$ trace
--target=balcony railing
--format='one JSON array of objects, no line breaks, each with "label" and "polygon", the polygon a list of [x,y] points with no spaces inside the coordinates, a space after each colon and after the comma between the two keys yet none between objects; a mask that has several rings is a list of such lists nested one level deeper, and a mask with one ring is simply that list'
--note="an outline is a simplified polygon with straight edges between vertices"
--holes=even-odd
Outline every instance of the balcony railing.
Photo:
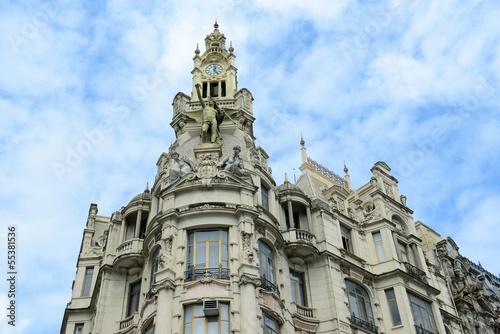
[{"label": "balcony railing", "polygon": [[280,293],[278,287],[263,277],[261,277],[261,287],[266,290],[268,291],[275,292],[279,297],[280,295]]},{"label": "balcony railing", "polygon": [[373,333],[378,334],[378,327],[376,326],[371,322],[366,321],[355,316],[354,312],[351,316],[350,320],[351,324],[352,324],[361,328],[369,331]]},{"label": "balcony railing", "polygon": [[230,272],[228,268],[222,268],[222,266],[213,268],[197,268],[193,267],[185,272],[185,281],[190,281],[205,278],[230,279]]},{"label": "balcony railing", "polygon": [[117,254],[117,256],[128,253],[140,253],[142,250],[143,240],[141,239],[131,239],[124,242],[118,246],[116,250]]},{"label": "balcony railing", "polygon": [[302,230],[296,230],[296,239],[299,240],[305,241],[312,244],[314,236],[310,233],[306,231]]},{"label": "balcony railing", "polygon": [[126,329],[138,323],[139,316],[137,312],[135,312],[135,313],[128,317],[124,319],[119,322],[119,329],[122,330]]},{"label": "balcony railing", "polygon": [[292,306],[293,304],[295,308],[294,313],[298,315],[303,317],[312,319],[316,318],[315,312],[316,314],[316,309],[307,307],[292,303]]},{"label": "balcony railing", "polygon": [[419,334],[440,334],[436,331],[437,332],[430,331],[422,327],[415,324],[414,327],[415,325],[416,333]]},{"label": "balcony railing", "polygon": [[425,272],[416,267],[412,265],[407,262],[404,262],[405,267],[408,274],[414,278],[426,284],[427,284],[427,277]]}]

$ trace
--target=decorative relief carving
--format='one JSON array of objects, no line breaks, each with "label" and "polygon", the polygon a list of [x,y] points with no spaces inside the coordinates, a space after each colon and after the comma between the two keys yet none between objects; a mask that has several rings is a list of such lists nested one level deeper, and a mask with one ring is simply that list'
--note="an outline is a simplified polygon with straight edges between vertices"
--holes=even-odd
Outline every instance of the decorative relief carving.
[{"label": "decorative relief carving", "polygon": [[244,274],[240,276],[240,279],[238,283],[239,285],[246,284],[252,284],[256,287],[260,287],[261,285],[262,280],[260,278],[251,276]]},{"label": "decorative relief carving", "polygon": [[389,197],[394,198],[394,193],[392,187],[389,183],[385,182],[384,183],[384,187],[386,191],[386,193]]},{"label": "decorative relief carving", "polygon": [[179,157],[179,154],[176,152],[169,154],[173,161],[169,171],[168,179],[163,188],[168,188],[172,184],[188,173],[196,172],[196,166],[186,157]]},{"label": "decorative relief carving", "polygon": [[243,257],[247,259],[249,262],[253,262],[254,258],[254,256],[253,252],[251,248],[251,234],[242,232],[242,249]]},{"label": "decorative relief carving", "polygon": [[265,230],[264,226],[260,225],[255,225],[255,231],[260,234],[263,235],[265,235]]},{"label": "decorative relief carving", "polygon": [[217,169],[217,167],[219,156],[218,152],[211,152],[207,153],[202,153],[197,155],[197,169],[196,173],[188,176],[187,177],[188,180],[193,180],[197,178],[201,181],[202,185],[210,187],[212,181],[214,177],[218,177],[219,179],[223,179],[227,177],[226,172]]},{"label": "decorative relief carving", "polygon": [[350,268],[346,266],[342,265],[340,265],[340,271],[344,274],[348,276],[350,276]]},{"label": "decorative relief carving", "polygon": [[172,250],[173,242],[173,237],[172,237],[165,239],[165,245],[164,252],[160,255],[159,260],[159,265],[161,269],[165,268],[167,263],[168,263],[172,260],[173,256]]}]

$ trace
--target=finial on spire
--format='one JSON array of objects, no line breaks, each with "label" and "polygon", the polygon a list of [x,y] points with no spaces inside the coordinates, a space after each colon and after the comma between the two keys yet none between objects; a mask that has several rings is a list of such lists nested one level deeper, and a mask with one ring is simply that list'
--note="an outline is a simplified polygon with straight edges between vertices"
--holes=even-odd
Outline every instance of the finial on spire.
[{"label": "finial on spire", "polygon": [[200,54],[199,45],[197,42],[196,51],[195,49],[195,54],[198,54],[196,55]]},{"label": "finial on spire", "polygon": [[285,179],[284,183],[290,183],[287,177],[287,173],[285,173]]},{"label": "finial on spire", "polygon": [[150,192],[149,187],[149,182],[147,182],[147,184],[146,188],[144,192],[147,193],[149,193]]},{"label": "finial on spire", "polygon": [[302,131],[301,134],[301,139],[300,143],[303,148],[305,144],[304,138],[303,140]]},{"label": "finial on spire", "polygon": [[217,18],[215,18],[215,22],[214,27],[216,29],[218,29],[219,26],[217,22]]},{"label": "finial on spire", "polygon": [[348,169],[345,162],[345,158],[344,161],[344,170],[345,174],[348,174]]}]

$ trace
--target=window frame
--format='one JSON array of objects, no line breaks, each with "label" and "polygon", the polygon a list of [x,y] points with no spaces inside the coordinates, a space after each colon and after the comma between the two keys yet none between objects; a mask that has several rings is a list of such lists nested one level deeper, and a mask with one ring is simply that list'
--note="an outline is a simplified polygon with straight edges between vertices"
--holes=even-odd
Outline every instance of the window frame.
[{"label": "window frame", "polygon": [[[402,325],[402,321],[400,312],[397,304],[397,300],[394,288],[390,288],[385,290],[385,293],[388,304],[390,315],[391,313],[391,318],[393,326],[393,327]],[[394,315],[396,315],[396,313],[399,318],[399,323],[395,323],[394,319]],[[389,294],[392,290],[393,298],[390,298]]]},{"label": "window frame", "polygon": [[[85,325],[84,323],[78,323],[76,324],[75,324],[73,333],[76,334],[83,334]],[[80,330],[77,329],[81,328],[80,329]]]},{"label": "window frame", "polygon": [[[431,332],[436,333],[437,331],[437,327],[432,309],[432,304],[428,301],[418,296],[408,292],[408,296],[413,320],[415,325],[423,328]],[[421,319],[421,324],[417,324],[415,312],[413,305],[419,308],[419,312]],[[422,315],[421,310],[425,310],[427,314],[430,328],[425,327],[425,321]],[[421,304],[425,305],[425,308],[420,305],[415,302],[421,302]]]},{"label": "window frame", "polygon": [[400,241],[398,241],[398,250],[401,255],[403,262],[406,262],[411,264],[408,249],[408,245],[403,243]]},{"label": "window frame", "polygon": [[[350,316],[354,315],[357,318],[365,321],[371,324],[375,324],[371,302],[370,294],[368,292],[364,287],[352,280],[346,279],[344,280],[346,291],[345,289],[345,294],[348,302],[347,305],[349,312]],[[354,311],[352,304],[351,306],[352,296],[356,302],[356,307],[357,315]],[[363,301],[364,309],[359,307],[361,305],[360,301]],[[350,289],[349,284],[353,285],[353,289]],[[362,292],[361,294],[356,290],[360,290]],[[366,318],[362,316],[366,315]],[[364,314],[362,311],[364,310]]]},{"label": "window frame", "polygon": [[[292,301],[297,305],[307,307],[307,301],[305,287],[304,273],[301,273],[296,271],[290,270],[290,280],[292,296]],[[300,298],[298,297],[302,297],[302,303],[300,302]],[[296,277],[296,278],[292,276],[293,275],[297,276]],[[301,290],[297,288],[301,287]]]},{"label": "window frame", "polygon": [[262,183],[261,184],[261,203],[262,207],[269,211],[269,190],[271,190]]},{"label": "window frame", "polygon": [[[188,231],[187,271],[194,269],[201,269],[220,268],[229,269],[229,230],[226,228],[209,228],[207,229],[197,229]],[[210,244],[214,242],[218,242],[218,263],[217,267],[210,266],[210,258],[211,252]],[[201,244],[205,242],[205,266],[197,266],[197,260],[198,253],[202,248],[198,249],[198,244]],[[210,232],[213,231],[219,231],[219,239],[208,239],[204,240],[201,238],[197,238],[197,235],[206,232]],[[225,258],[223,248],[226,247]],[[223,232],[225,232],[225,243],[224,240],[224,236]],[[191,235],[193,235],[192,241],[191,245]]]},{"label": "window frame", "polygon": [[[127,307],[127,317],[131,316],[136,312],[138,312],[140,301],[141,284],[141,280],[129,284],[128,300]],[[134,310],[131,313],[131,309],[132,305]],[[131,304],[135,301],[135,305]]]},{"label": "window frame", "polygon": [[[272,248],[259,238],[258,243],[259,269],[259,274],[260,276],[273,284],[277,284],[275,282],[276,278],[274,260],[274,252]],[[263,263],[266,263],[265,273],[263,273]],[[267,248],[264,250],[267,252],[263,252],[263,248]],[[267,261],[262,261],[265,259]],[[269,277],[271,273],[271,277]],[[268,261],[271,260],[271,262]],[[271,266],[268,265],[271,264]]]},{"label": "window frame", "polygon": [[150,281],[150,288],[154,287],[153,286],[156,282],[156,273],[158,272],[159,258],[159,254],[161,247],[157,247],[157,248],[154,253],[152,258]]},{"label": "window frame", "polygon": [[[380,231],[376,231],[378,232],[372,232],[372,237],[374,244],[376,252],[378,262],[383,262],[387,260],[384,247],[382,235]],[[377,240],[375,237],[377,235],[381,238]],[[383,255],[383,259],[381,259],[381,255]]]},{"label": "window frame", "polygon": [[[263,311],[261,323],[261,327],[263,331],[264,334],[268,333],[267,329],[269,329],[269,333],[272,334],[280,334],[280,328],[281,326],[279,322],[277,321],[272,317],[268,316],[268,314],[264,312]],[[268,326],[267,319],[269,319],[273,324],[275,328]]]},{"label": "window frame", "polygon": [[[85,267],[85,271],[84,278],[82,286],[81,297],[90,297],[90,296],[92,289],[93,278],[95,269],[92,265],[91,267]],[[93,271],[89,275],[89,270]],[[88,288],[87,292],[86,290],[87,286]],[[88,282],[88,287],[87,285]]]},{"label": "window frame", "polygon": [[352,229],[349,228],[344,226],[345,225],[340,225],[341,234],[341,238],[342,248],[349,253],[354,254],[354,252],[352,240]]},{"label": "window frame", "polygon": [[[184,312],[182,328],[183,328],[183,334],[188,334],[195,333],[195,319],[200,319],[204,318],[204,334],[213,334],[208,332],[209,328],[208,327],[210,318],[211,319],[217,318],[218,328],[216,334],[230,334],[231,330],[230,325],[230,312],[228,303],[219,303],[219,315],[215,316],[206,316],[203,312],[203,304],[194,304],[184,305]],[[224,323],[227,323],[227,332],[222,332],[223,328],[222,327]],[[191,309],[190,313],[191,317],[187,323],[188,309]],[[200,314],[199,309],[195,312],[195,308],[201,308],[201,314],[203,315],[195,315],[195,313]],[[185,325],[190,325],[191,330],[189,333]],[[223,319],[224,316],[227,319]]]}]

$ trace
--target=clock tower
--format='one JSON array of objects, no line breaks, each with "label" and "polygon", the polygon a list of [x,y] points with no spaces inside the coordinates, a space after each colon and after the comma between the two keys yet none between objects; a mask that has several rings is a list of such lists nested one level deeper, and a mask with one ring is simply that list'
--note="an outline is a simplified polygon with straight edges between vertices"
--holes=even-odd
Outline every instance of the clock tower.
[{"label": "clock tower", "polygon": [[196,92],[195,85],[200,83],[203,98],[213,97],[219,100],[232,99],[237,91],[237,70],[234,65],[235,59],[234,51],[231,41],[229,49],[226,49],[226,38],[218,29],[217,21],[214,25],[214,31],[205,37],[205,51],[202,56],[198,46],[195,52],[193,73],[193,87],[191,97],[196,99]]}]

